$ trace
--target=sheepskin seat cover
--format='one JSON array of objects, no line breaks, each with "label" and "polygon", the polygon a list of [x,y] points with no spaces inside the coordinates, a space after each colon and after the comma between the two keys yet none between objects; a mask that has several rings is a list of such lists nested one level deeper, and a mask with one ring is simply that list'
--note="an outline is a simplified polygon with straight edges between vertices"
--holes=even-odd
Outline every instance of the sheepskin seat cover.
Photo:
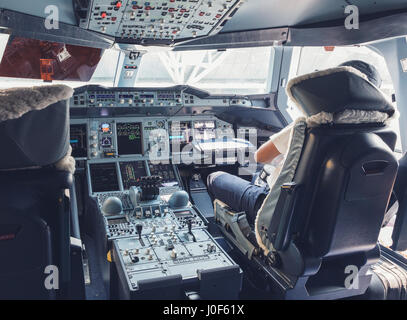
[{"label": "sheepskin seat cover", "polygon": [[74,161],[70,155],[71,149],[69,143],[69,108],[67,100],[73,95],[73,89],[64,85],[51,85],[28,88],[17,88],[0,90],[0,131],[3,141],[3,145],[7,151],[0,160],[0,170],[6,170],[21,169],[54,165],[60,170],[74,171]]}]

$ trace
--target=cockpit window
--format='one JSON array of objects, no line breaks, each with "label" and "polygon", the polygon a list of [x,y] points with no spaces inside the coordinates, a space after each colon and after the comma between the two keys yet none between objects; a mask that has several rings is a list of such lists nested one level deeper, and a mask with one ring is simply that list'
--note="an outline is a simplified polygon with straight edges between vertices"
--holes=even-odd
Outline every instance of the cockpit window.
[{"label": "cockpit window", "polygon": [[274,49],[269,47],[262,47],[258,48],[252,48],[232,49],[225,51],[208,50],[177,52],[172,51],[148,53],[143,56],[138,76],[137,77],[136,86],[145,87],[161,87],[179,85],[190,85],[208,91],[213,94],[221,93],[226,94],[251,94],[266,93],[268,81],[272,71],[272,63],[274,56]]},{"label": "cockpit window", "polygon": [[[382,84],[380,89],[392,100],[394,92],[393,83],[384,58],[379,54],[368,47],[364,46],[353,46],[351,47],[336,47],[332,48],[318,47],[296,47],[294,50],[290,73],[290,78],[299,75],[305,74],[319,70],[323,70],[337,66],[344,62],[352,60],[361,60],[373,65],[376,67],[380,74],[382,79]],[[401,156],[402,148],[400,134],[399,121],[393,121],[393,130],[397,131],[398,137],[396,146],[396,150]],[[300,114],[292,102],[293,101],[288,101],[288,111],[292,118],[297,118]],[[394,105],[398,105],[396,101]]]}]

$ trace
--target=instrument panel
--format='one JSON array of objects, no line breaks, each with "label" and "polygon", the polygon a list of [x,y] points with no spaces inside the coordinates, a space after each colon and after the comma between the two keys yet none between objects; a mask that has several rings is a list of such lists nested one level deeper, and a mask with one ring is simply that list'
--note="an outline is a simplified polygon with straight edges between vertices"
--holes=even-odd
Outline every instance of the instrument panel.
[{"label": "instrument panel", "polygon": [[71,119],[71,144],[73,151],[73,156],[78,159],[98,159],[119,158],[148,156],[152,160],[162,160],[169,159],[175,154],[186,152],[191,152],[190,144],[194,142],[212,140],[230,135],[232,131],[232,124],[217,119],[213,116],[202,116],[190,117],[185,116],[167,118],[155,117],[98,118],[78,119]]},{"label": "instrument panel", "polygon": [[128,88],[118,87],[108,88],[96,85],[89,85],[76,88],[73,96],[70,101],[71,108],[108,108],[117,107],[121,108],[144,107],[148,108],[155,107],[169,108],[174,107],[198,107],[211,106],[218,107],[241,106],[249,107],[253,105],[247,97],[231,95],[229,96],[215,96],[211,95],[207,92],[186,86],[178,86],[167,88]]},{"label": "instrument panel", "polygon": [[106,160],[89,161],[88,166],[88,171],[90,194],[106,193],[122,191],[127,191],[133,186],[139,186],[140,178],[147,176],[160,176],[162,179],[162,186],[160,189],[160,194],[168,194],[181,189],[182,183],[176,166],[171,163],[154,163],[145,159],[139,160],[130,159],[126,160],[116,160],[112,161]]},{"label": "instrument panel", "polygon": [[178,40],[189,39],[201,36],[213,35],[221,31],[226,22],[233,16],[242,3],[242,0],[169,0],[165,1],[159,0],[152,0],[148,1],[140,0],[136,1],[130,0],[117,1],[105,0],[93,0],[89,2],[87,17],[86,21],[81,21],[81,26],[91,30],[113,36],[119,41],[133,43],[142,43],[146,40],[153,40],[168,43]]}]

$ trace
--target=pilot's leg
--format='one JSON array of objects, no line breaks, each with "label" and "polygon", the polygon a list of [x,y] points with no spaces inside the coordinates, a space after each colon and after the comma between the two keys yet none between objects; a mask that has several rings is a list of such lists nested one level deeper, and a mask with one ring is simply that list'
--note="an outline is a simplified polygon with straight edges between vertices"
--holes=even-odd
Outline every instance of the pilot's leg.
[{"label": "pilot's leg", "polygon": [[268,192],[266,187],[260,187],[236,176],[223,172],[216,172],[208,175],[208,189],[214,199],[218,199],[228,205],[233,210],[238,212],[245,211],[249,222],[254,222],[257,212],[261,206]]}]

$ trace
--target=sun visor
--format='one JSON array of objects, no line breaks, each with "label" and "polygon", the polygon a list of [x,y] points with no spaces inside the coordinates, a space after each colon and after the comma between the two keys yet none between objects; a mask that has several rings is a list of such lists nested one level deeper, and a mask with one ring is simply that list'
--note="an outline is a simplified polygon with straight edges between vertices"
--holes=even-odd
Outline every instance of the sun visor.
[{"label": "sun visor", "polygon": [[338,67],[301,76],[290,80],[287,87],[287,94],[307,116],[312,116],[321,112],[336,113],[346,110],[361,110],[386,112],[390,117],[394,114],[395,108],[387,98],[378,88],[368,81],[365,75],[352,67]]}]

